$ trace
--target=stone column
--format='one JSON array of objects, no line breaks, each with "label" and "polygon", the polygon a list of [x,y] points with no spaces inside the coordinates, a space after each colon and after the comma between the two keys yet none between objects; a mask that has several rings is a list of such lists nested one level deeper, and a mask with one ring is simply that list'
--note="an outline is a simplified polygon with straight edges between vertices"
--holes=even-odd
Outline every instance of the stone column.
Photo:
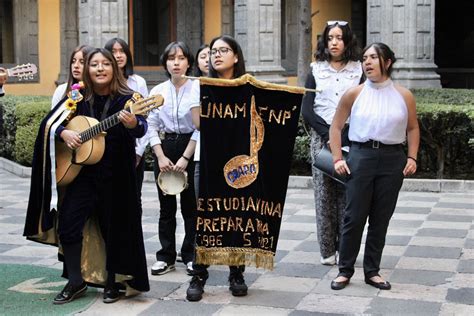
[{"label": "stone column", "polygon": [[79,40],[79,44],[87,44],[96,47],[103,47],[108,40],[114,37],[119,37],[128,42],[128,0],[78,0]]},{"label": "stone column", "polygon": [[60,84],[66,82],[68,78],[69,70],[70,65],[69,64],[70,55],[75,48],[79,45],[78,31],[77,20],[78,8],[78,4],[77,0],[60,0],[60,10],[61,36],[60,42],[61,58],[61,65],[60,72],[58,76],[57,84]]},{"label": "stone column", "polygon": [[284,71],[281,65],[281,4],[280,0],[235,0],[234,6],[235,20],[234,18],[235,37],[242,47],[246,64],[246,70],[262,80],[278,83],[287,83],[286,79],[281,75]]},{"label": "stone column", "polygon": [[393,78],[402,85],[408,88],[440,88],[440,76],[434,71],[437,67],[434,63],[434,23],[435,9],[434,11],[435,0],[367,0],[367,43],[378,42],[383,42],[390,46],[398,59],[394,67]]}]

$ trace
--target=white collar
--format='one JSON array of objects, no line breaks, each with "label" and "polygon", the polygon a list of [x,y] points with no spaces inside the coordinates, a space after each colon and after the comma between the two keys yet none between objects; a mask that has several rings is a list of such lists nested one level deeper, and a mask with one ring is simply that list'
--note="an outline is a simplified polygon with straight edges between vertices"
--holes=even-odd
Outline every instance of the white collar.
[{"label": "white collar", "polygon": [[387,87],[392,84],[394,83],[392,81],[389,77],[388,79],[382,82],[372,82],[371,80],[367,79],[366,82],[367,86],[370,87],[374,89],[382,89]]}]

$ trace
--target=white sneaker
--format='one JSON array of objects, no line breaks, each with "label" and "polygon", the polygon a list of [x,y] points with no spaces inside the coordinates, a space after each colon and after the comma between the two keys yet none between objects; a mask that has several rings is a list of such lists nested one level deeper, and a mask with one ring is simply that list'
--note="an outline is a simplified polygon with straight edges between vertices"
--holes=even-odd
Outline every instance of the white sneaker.
[{"label": "white sneaker", "polygon": [[187,263],[186,266],[186,271],[188,275],[192,276],[193,274],[193,262],[191,261]]},{"label": "white sneaker", "polygon": [[174,270],[175,270],[175,266],[174,264],[170,265],[163,261],[158,261],[152,266],[151,270],[151,274],[154,275],[162,275]]},{"label": "white sneaker", "polygon": [[336,256],[334,255],[331,256],[326,258],[321,257],[320,260],[321,264],[326,265],[335,265],[336,263]]}]

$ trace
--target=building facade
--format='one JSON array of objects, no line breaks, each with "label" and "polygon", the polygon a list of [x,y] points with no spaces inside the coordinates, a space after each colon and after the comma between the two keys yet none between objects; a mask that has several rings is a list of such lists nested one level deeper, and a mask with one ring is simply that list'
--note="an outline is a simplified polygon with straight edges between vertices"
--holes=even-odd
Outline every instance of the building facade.
[{"label": "building facade", "polygon": [[[33,81],[26,84],[16,82],[15,78],[11,79],[7,91],[14,94],[52,94],[56,85],[66,80],[70,53],[79,43],[100,47],[111,37],[121,37],[130,43],[137,72],[146,78],[150,86],[165,80],[164,71],[160,65],[159,58],[164,48],[171,40],[184,40],[194,51],[202,44],[221,34],[232,34],[242,46],[248,71],[262,79],[275,82],[295,84],[298,40],[298,0],[292,0],[116,0],[2,0],[0,4],[0,65],[8,67],[26,62],[38,64],[39,74]],[[474,88],[474,57],[452,52],[450,36],[460,36],[455,27],[446,17],[455,14],[464,27],[457,49],[474,50],[474,26],[461,22],[474,7],[469,1],[465,1],[463,10],[451,8],[443,0],[311,0],[312,22],[312,48],[328,20],[345,20],[350,22],[362,46],[375,41],[382,41],[392,47],[398,59],[394,73],[395,79],[409,88],[432,87],[451,87]],[[459,57],[464,61],[461,65],[458,61]]]}]

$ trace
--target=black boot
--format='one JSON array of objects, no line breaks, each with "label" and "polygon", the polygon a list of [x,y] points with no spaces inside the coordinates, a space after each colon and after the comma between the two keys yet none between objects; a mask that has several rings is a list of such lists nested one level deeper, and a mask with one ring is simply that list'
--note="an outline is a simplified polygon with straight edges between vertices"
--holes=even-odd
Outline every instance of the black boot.
[{"label": "black boot", "polygon": [[87,288],[87,284],[83,280],[81,272],[81,260],[82,242],[83,241],[71,244],[63,244],[64,263],[65,263],[69,281],[60,293],[53,299],[53,304],[62,304],[67,303],[82,295],[86,292]]},{"label": "black boot", "polygon": [[231,272],[229,278],[229,282],[230,284],[229,289],[232,293],[233,296],[246,296],[248,291],[248,288],[245,282],[243,275],[244,266],[240,266],[237,268],[231,267]]},{"label": "black boot", "polygon": [[61,292],[54,298],[53,303],[54,304],[63,304],[68,303],[77,298],[81,296],[86,292],[87,288],[87,284],[83,281],[81,284],[75,285],[70,282],[68,282]]},{"label": "black boot", "polygon": [[204,288],[206,281],[205,279],[197,275],[194,275],[186,292],[186,297],[188,301],[200,301],[204,292]]}]

